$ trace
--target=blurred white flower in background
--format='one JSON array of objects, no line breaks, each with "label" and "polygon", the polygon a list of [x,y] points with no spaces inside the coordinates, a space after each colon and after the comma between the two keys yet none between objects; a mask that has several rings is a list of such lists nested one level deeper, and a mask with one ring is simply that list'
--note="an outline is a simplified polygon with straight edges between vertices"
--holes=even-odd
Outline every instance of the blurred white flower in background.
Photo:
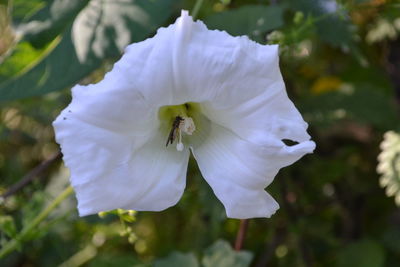
[{"label": "blurred white flower in background", "polygon": [[[86,86],[77,85],[72,90],[73,100],[54,122],[57,142],[61,145],[65,163],[71,172],[71,183],[76,192],[80,216],[118,208],[142,211],[157,211],[165,209],[177,203],[184,191],[189,156],[191,151],[198,164],[201,173],[225,207],[229,218],[270,217],[279,207],[273,198],[264,190],[273,180],[279,169],[295,162],[307,153],[311,153],[316,148],[306,131],[307,125],[287,95],[279,68],[278,47],[258,44],[245,37],[232,37],[225,32],[208,30],[201,21],[194,22],[185,10],[172,26],[159,29],[154,37],[127,47],[125,53],[100,83]],[[296,145],[286,146],[283,139],[297,141]]]}]

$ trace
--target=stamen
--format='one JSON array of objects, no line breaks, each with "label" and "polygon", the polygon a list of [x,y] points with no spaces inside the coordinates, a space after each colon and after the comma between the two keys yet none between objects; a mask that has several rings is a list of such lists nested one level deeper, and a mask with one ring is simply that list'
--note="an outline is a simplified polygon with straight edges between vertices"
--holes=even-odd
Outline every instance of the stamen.
[{"label": "stamen", "polygon": [[183,151],[184,147],[183,143],[177,143],[176,147],[177,151]]},{"label": "stamen", "polygon": [[182,120],[179,126],[179,129],[185,133],[191,136],[196,129],[193,119],[190,117],[183,117],[183,122]]},{"label": "stamen", "polygon": [[176,147],[177,151],[183,151],[184,147],[184,145],[182,141],[182,134],[192,135],[196,128],[193,120],[191,117],[177,116],[176,116],[174,122],[173,120],[172,128],[169,134],[166,145],[171,144],[176,140],[174,139],[178,139],[178,141]]},{"label": "stamen", "polygon": [[184,147],[183,143],[182,142],[182,136],[181,131],[182,130],[178,129],[178,142],[176,146],[177,151],[183,151]]}]

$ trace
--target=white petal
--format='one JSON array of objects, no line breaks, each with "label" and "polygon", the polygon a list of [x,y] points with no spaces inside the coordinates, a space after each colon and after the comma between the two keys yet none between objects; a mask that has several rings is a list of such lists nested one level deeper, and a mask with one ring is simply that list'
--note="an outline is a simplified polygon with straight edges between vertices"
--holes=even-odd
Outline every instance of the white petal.
[{"label": "white petal", "polygon": [[[304,121],[299,112],[288,98],[284,89],[283,83],[278,83],[268,88],[265,93],[253,99],[229,108],[221,109],[213,103],[207,103],[202,106],[204,114],[212,121],[234,131],[238,135],[242,138],[256,144],[268,144],[271,139],[282,140],[287,139],[299,142],[310,141],[310,137],[307,131],[308,124]],[[271,96],[268,90],[275,90],[275,94]]]},{"label": "white petal", "polygon": [[[249,80],[245,79],[230,88],[230,90],[242,93],[237,95],[238,100],[233,102],[227,100],[222,96],[211,102],[205,103],[202,107],[204,112],[209,119],[233,131],[241,137],[254,143],[263,144],[268,144],[270,139],[277,139],[279,140],[288,139],[299,142],[307,141],[311,138],[306,131],[308,125],[303,119],[301,115],[287,95],[284,83],[279,70],[278,50],[267,46],[261,48],[266,56],[272,59],[266,64],[272,71],[267,76],[262,73],[254,73]],[[246,85],[254,93],[250,99],[247,95]],[[265,67],[266,62],[259,62],[254,64],[260,68]]]},{"label": "white petal", "polygon": [[[287,96],[284,83],[279,68],[278,45],[261,45],[254,42],[245,37],[233,37],[225,32],[208,30],[206,26],[200,21],[195,22],[184,12],[171,27],[160,29],[155,37],[138,44],[133,44],[127,48],[127,52],[120,64],[131,70],[138,65],[143,65],[132,78],[131,84],[136,84],[143,95],[150,102],[157,101],[157,106],[178,104],[186,102],[198,102],[202,103],[203,110],[209,119],[233,131],[241,137],[254,143],[268,144],[270,138],[281,140],[288,139],[301,142],[311,139],[306,130],[308,125],[304,121],[299,113]],[[149,52],[143,52],[142,46],[148,46]],[[145,61],[145,65],[140,62]]]},{"label": "white petal", "polygon": [[181,17],[172,25],[167,28],[160,28],[155,36],[142,42],[129,45],[126,49],[124,55],[115,66],[129,75],[129,84],[141,93],[144,99],[151,105],[163,106],[181,104],[187,102],[198,102],[213,101],[225,99],[217,104],[225,107],[235,105],[252,98],[265,91],[266,86],[275,82],[275,78],[279,73],[279,68],[276,63],[278,59],[276,55],[277,46],[262,46],[250,40],[246,37],[232,37],[226,32],[208,30],[204,23],[200,21],[194,22],[187,12],[183,11]]},{"label": "white petal", "polygon": [[92,125],[71,115],[65,120],[59,117],[54,123],[57,141],[61,146],[65,162],[71,173],[71,183],[76,192],[79,212],[81,216],[87,215],[118,208],[155,211],[162,210],[175,204],[181,196],[185,186],[185,180],[189,154],[188,150],[178,153],[174,147],[165,148],[165,136],[157,135],[143,144],[147,138],[136,136],[134,138]]},{"label": "white petal", "polygon": [[218,101],[219,106],[231,106],[252,98],[265,91],[266,86],[274,82],[276,75],[279,75],[279,69],[275,64],[278,60],[276,56],[277,46],[262,46],[250,40],[245,36],[237,37],[232,37],[226,32],[214,30],[209,30],[201,21],[195,22],[184,14],[178,19],[174,36],[175,48],[173,58],[176,80],[179,80],[179,86],[183,88],[187,88],[192,95],[195,95],[199,102],[208,101]]},{"label": "white petal", "polygon": [[76,85],[72,90],[72,103],[59,115],[58,120],[65,118],[74,117],[93,125],[119,133],[132,136],[139,135],[148,135],[158,127],[157,110],[150,108],[140,92],[134,88],[128,79],[130,74],[116,66],[111,72],[107,73],[103,80],[96,84],[91,84],[86,86]]},{"label": "white petal", "polygon": [[291,147],[287,147],[278,143],[267,146],[255,145],[240,138],[228,130],[216,124],[211,124],[206,133],[201,133],[200,139],[205,141],[198,146],[193,147],[193,153],[198,163],[201,172],[203,176],[211,186],[217,196],[225,206],[228,217],[235,218],[270,217],[279,207],[275,200],[263,189],[270,184],[280,168],[291,164],[313,149],[315,143],[311,142],[307,142]]}]

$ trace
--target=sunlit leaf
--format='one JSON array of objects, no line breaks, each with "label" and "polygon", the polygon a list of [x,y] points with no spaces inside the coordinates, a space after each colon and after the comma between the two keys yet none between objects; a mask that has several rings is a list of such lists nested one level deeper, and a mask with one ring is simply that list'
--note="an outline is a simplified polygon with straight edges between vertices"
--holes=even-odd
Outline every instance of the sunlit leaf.
[{"label": "sunlit leaf", "polygon": [[0,3],[0,63],[1,65],[4,59],[10,52],[13,48],[16,42],[16,37],[12,24],[10,16],[10,10],[9,6],[6,5],[1,2]]},{"label": "sunlit leaf", "polygon": [[55,46],[57,46],[60,40],[59,39],[55,39],[46,46],[41,48],[34,48],[30,43],[25,41],[18,43],[14,49],[13,53],[1,64],[0,69],[0,83],[14,77],[22,75],[26,72],[33,68],[38,64],[53,50]]},{"label": "sunlit leaf", "polygon": [[72,42],[67,33],[58,45],[54,49],[52,52],[33,68],[19,76],[12,77],[0,83],[0,101],[10,100],[39,95],[53,91],[60,90],[72,85],[87,75],[99,65],[100,61],[91,62],[91,64],[80,64],[76,56]]},{"label": "sunlit leaf", "polygon": [[[122,48],[134,41],[140,41],[147,37],[169,17],[174,9],[168,8],[173,1],[159,0],[155,1],[141,0],[105,1],[93,0],[89,6],[82,11],[82,15],[75,21],[72,34],[71,29],[65,32],[59,44],[41,61],[31,69],[23,72],[20,76],[9,77],[0,83],[0,101],[10,100],[40,95],[53,91],[60,90],[75,84],[94,70],[99,67],[103,59],[120,55]],[[133,15],[124,13],[126,10],[130,11],[135,10]],[[114,20],[117,13],[121,16],[119,20]],[[82,35],[84,35],[91,36],[89,40]],[[110,8],[113,12],[105,11]],[[74,41],[70,36],[74,35]],[[92,20],[95,16],[96,20]]]}]

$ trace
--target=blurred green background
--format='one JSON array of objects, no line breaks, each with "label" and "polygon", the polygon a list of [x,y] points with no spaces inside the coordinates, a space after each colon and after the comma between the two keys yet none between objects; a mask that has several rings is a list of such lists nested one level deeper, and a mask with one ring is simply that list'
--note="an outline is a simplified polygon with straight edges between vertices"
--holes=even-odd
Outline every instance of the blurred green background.
[{"label": "blurred green background", "polygon": [[[195,6],[199,7],[197,17],[205,22],[210,29],[224,30],[233,35],[245,35],[262,44],[280,44],[281,57],[280,64],[289,95],[310,125],[309,131],[317,145],[315,153],[280,171],[268,190],[282,207],[271,219],[250,219],[242,251],[237,253],[232,249],[241,221],[226,218],[224,209],[201,176],[194,161],[190,163],[186,192],[177,205],[163,212],[146,212],[118,211],[78,218],[75,197],[71,194],[39,224],[25,234],[12,253],[0,259],[0,266],[213,266],[320,266],[359,267],[400,266],[400,122],[399,115],[400,91],[400,2],[385,0],[203,0],[8,0],[0,0],[0,195],[0,245],[2,249],[16,238],[18,232],[32,223],[35,217],[68,186],[68,172],[62,164],[51,124],[57,115],[71,101],[70,88],[77,83],[87,84],[99,81],[121,54],[126,45],[153,36],[157,28],[172,24],[183,9],[196,13]],[[27,183],[17,184],[22,179]]]}]

